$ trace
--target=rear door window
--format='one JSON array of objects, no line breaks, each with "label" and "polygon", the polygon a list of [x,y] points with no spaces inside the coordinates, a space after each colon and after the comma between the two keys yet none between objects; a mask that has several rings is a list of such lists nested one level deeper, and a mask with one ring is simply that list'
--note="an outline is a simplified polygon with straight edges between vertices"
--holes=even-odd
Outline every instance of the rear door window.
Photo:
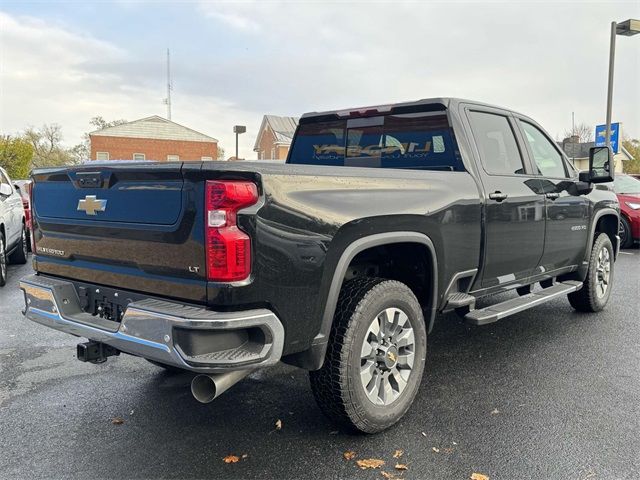
[{"label": "rear door window", "polygon": [[567,178],[567,173],[562,156],[547,137],[536,126],[523,121],[519,122],[523,130],[539,172],[545,177],[560,178]]},{"label": "rear door window", "polygon": [[460,171],[464,169],[462,164],[453,133],[446,114],[417,114],[391,115],[332,121],[316,122],[300,125],[287,163],[302,164],[417,169],[426,169]]},{"label": "rear door window", "polygon": [[525,173],[521,154],[517,145],[514,133],[506,116],[486,112],[470,111],[469,116],[474,136],[485,171],[490,174],[499,175],[516,175]]}]

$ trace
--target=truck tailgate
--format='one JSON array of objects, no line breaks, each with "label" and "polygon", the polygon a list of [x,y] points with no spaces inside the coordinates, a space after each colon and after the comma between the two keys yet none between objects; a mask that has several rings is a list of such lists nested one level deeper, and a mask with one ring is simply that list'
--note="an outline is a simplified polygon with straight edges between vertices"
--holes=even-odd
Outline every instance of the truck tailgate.
[{"label": "truck tailgate", "polygon": [[201,302],[206,301],[206,281],[204,269],[197,266],[204,266],[202,220],[197,216],[195,184],[184,180],[182,163],[152,164],[140,164],[90,165],[68,169],[42,170],[34,172],[33,200],[34,232],[37,257],[37,270],[41,272],[112,287]]}]

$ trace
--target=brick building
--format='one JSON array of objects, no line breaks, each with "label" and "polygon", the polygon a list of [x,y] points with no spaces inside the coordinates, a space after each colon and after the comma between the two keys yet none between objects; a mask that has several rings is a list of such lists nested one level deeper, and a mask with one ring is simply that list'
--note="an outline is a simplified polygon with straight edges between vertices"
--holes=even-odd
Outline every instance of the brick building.
[{"label": "brick building", "polygon": [[298,118],[292,117],[283,117],[271,115],[264,115],[262,122],[254,147],[258,159],[265,159],[282,160],[286,159],[298,122]]},{"label": "brick building", "polygon": [[217,139],[213,138],[158,116],[153,116],[95,131],[90,133],[91,155],[91,160],[128,160],[185,161],[216,160],[218,153]]}]

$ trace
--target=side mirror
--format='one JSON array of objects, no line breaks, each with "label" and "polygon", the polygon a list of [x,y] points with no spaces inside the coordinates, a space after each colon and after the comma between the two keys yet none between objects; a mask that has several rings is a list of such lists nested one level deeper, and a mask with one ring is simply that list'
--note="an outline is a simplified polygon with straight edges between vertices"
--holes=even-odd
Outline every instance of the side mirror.
[{"label": "side mirror", "polygon": [[4,184],[0,184],[0,195],[5,196],[9,196],[13,194],[13,191],[10,185],[3,183]]},{"label": "side mirror", "polygon": [[614,179],[614,171],[610,147],[604,147],[591,147],[589,151],[589,181],[593,183],[601,183],[612,182]]}]

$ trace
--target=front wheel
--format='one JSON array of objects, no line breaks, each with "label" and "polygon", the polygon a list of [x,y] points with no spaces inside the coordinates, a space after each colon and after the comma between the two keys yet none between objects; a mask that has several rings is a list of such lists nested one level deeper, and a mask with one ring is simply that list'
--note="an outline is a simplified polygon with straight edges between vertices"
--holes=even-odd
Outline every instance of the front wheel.
[{"label": "front wheel", "polygon": [[351,429],[366,433],[376,433],[392,426],[404,415],[413,402],[420,385],[425,365],[427,332],[424,319],[420,305],[412,291],[404,283],[376,278],[356,278],[345,283],[340,294],[324,364],[321,370],[310,372],[310,380],[313,393],[322,411],[331,419]]},{"label": "front wheel", "polygon": [[569,302],[575,310],[583,312],[597,312],[602,310],[607,303],[610,295],[613,282],[614,266],[614,257],[612,244],[607,234],[599,233],[593,245],[590,257],[587,276],[581,289],[568,295]]},{"label": "front wheel", "polygon": [[620,244],[621,248],[630,248],[633,244],[633,240],[630,223],[626,218],[621,215],[620,220],[619,228]]}]

